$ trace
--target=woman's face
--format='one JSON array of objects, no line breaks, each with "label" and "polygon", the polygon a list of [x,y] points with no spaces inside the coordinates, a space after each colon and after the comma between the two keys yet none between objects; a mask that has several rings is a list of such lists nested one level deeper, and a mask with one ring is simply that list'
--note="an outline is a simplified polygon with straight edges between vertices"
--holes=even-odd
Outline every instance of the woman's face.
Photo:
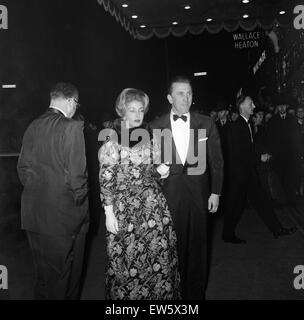
[{"label": "woman's face", "polygon": [[142,102],[135,100],[127,104],[125,116],[124,118],[125,118],[127,128],[133,128],[141,126],[144,118],[144,106]]}]

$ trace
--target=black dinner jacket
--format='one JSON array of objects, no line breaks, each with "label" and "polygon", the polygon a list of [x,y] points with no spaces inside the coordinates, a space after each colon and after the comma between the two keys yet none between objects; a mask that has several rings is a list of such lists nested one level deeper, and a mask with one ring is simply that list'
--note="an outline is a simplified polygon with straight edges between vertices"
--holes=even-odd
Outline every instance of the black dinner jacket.
[{"label": "black dinner jacket", "polygon": [[[189,175],[188,169],[197,167],[197,163],[189,163],[188,158],[185,164],[178,163],[177,159],[178,155],[173,137],[172,135],[172,165],[170,169],[170,175],[168,180],[170,188],[170,178],[177,176],[183,176],[182,183],[188,183],[188,188],[193,189],[193,195],[200,189],[206,190],[205,194],[211,191],[211,193],[220,194],[221,192],[223,181],[223,160],[220,139],[216,125],[210,117],[194,112],[190,112],[190,129],[194,129],[194,143],[189,142],[188,157],[190,152],[191,152],[197,155],[198,145],[200,143],[206,144],[206,170],[202,173],[198,172],[198,175]],[[149,125],[154,129],[168,129],[171,131],[170,113],[169,113],[155,120]],[[199,141],[198,136],[198,129],[206,129],[205,141]],[[166,147],[163,143],[162,145],[162,153]],[[211,179],[211,185],[209,181],[209,176]]]},{"label": "black dinner jacket", "polygon": [[[231,175],[230,180],[231,182],[236,181],[233,179],[242,180],[247,179],[250,174],[254,171],[256,166],[258,162],[258,157],[254,149],[254,143],[251,142],[251,138],[249,129],[248,125],[243,117],[239,115],[238,119],[230,124],[228,132],[228,166],[229,174]],[[251,126],[253,137],[254,139],[254,132]]]}]

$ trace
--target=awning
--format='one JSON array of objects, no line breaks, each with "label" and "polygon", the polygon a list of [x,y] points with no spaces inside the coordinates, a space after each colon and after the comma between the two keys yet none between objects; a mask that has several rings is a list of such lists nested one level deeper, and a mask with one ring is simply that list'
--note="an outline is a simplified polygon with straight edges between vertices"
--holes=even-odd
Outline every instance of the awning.
[{"label": "awning", "polygon": [[251,31],[258,27],[265,29],[271,29],[274,25],[279,26],[286,26],[290,24],[294,16],[293,11],[296,1],[290,0],[201,0],[97,0],[99,4],[117,20],[134,38],[144,40],[155,36],[159,38],[164,38],[170,35],[180,37],[184,35],[188,32],[195,35],[199,34],[206,30],[214,35],[222,30],[233,32],[240,28],[247,31]]}]

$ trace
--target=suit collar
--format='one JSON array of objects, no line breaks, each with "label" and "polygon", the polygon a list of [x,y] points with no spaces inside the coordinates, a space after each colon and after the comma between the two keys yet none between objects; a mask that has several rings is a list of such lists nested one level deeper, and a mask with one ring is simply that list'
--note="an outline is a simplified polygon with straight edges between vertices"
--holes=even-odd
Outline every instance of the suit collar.
[{"label": "suit collar", "polygon": [[67,115],[61,110],[53,106],[50,106],[49,108],[49,112],[59,114],[65,117],[67,117]]}]

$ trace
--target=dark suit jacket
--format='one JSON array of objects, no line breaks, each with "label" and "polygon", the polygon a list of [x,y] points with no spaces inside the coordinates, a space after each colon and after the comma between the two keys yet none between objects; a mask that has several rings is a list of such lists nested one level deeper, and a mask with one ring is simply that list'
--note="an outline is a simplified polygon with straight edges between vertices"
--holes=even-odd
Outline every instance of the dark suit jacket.
[{"label": "dark suit jacket", "polygon": [[270,148],[270,151],[273,156],[272,161],[281,168],[289,172],[289,167],[291,164],[291,156],[294,152],[293,148],[292,129],[294,125],[294,120],[291,115],[287,114],[285,120],[281,119],[280,115],[276,114],[270,121],[268,125],[268,144]]},{"label": "dark suit jacket", "polygon": [[50,108],[47,112],[31,123],[24,135],[22,148],[18,163],[18,174],[24,187],[21,206],[22,228],[26,230],[42,234],[57,235],[71,235],[87,231],[89,222],[87,192],[87,175],[83,129],[83,122],[66,118],[61,112]]},{"label": "dark suit jacket", "polygon": [[[171,210],[173,211],[178,208],[172,208],[176,202],[177,197],[184,198],[188,192],[191,196],[191,200],[200,210],[206,207],[208,198],[210,193],[220,194],[223,182],[223,159],[221,150],[220,139],[216,125],[210,117],[194,112],[190,112],[190,129],[194,129],[194,144],[190,140],[187,160],[185,165],[178,163],[176,147],[172,136],[172,164],[169,177],[164,182],[164,190]],[[206,168],[203,173],[199,169],[195,174],[189,174],[191,169],[195,171],[198,163],[191,163],[189,159],[190,154],[198,155],[198,151],[199,147],[206,147],[203,157],[206,157]],[[150,124],[153,129],[169,129],[171,132],[170,113],[154,121]],[[203,138],[198,133],[198,129],[205,129],[205,133]],[[162,152],[168,146],[162,144]]]},{"label": "dark suit jacket", "polygon": [[[255,168],[258,163],[258,156],[255,152],[254,147],[254,143],[251,142],[251,137],[247,122],[240,116],[236,121],[231,123],[229,127],[228,134],[228,163],[227,165],[229,173],[229,181],[234,184],[236,180],[240,181],[244,181],[248,179],[252,174]],[[252,127],[252,129],[252,135],[254,132]]]}]

